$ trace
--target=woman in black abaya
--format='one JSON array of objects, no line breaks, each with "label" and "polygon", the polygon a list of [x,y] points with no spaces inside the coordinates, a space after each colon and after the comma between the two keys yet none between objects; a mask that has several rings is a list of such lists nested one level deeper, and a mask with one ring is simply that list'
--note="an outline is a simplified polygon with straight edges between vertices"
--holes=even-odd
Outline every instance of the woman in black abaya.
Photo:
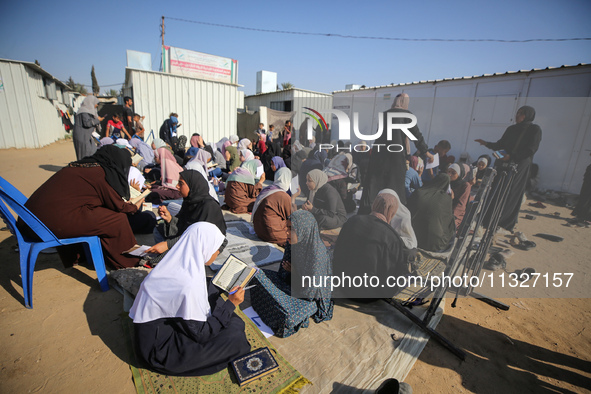
[{"label": "woman in black abaya", "polygon": [[[363,192],[359,210],[359,214],[369,214],[374,200],[379,191],[385,189],[393,189],[399,196],[402,203],[406,203],[405,181],[406,171],[407,143],[405,134],[399,129],[394,129],[392,133],[392,140],[387,139],[387,133],[384,128],[382,135],[374,142],[375,147],[371,150],[370,156],[367,175],[363,181]],[[391,109],[383,113],[383,124],[385,129],[387,124],[387,114],[392,112],[413,114],[408,109],[409,97],[406,93],[397,95]],[[420,155],[426,155],[431,158],[431,154],[427,152],[428,146],[416,125],[409,130],[417,139],[414,143]],[[394,143],[405,148],[400,152],[389,152],[386,148]],[[409,123],[404,120],[394,118],[393,123]]]},{"label": "woman in black abaya", "polygon": [[165,223],[155,228],[155,238],[159,239],[164,238],[165,240],[158,243],[148,250],[148,253],[163,253],[170,249],[175,244],[186,229],[195,222],[208,222],[217,226],[224,236],[226,232],[226,226],[219,203],[209,194],[209,187],[208,183],[203,176],[198,171],[192,170],[186,170],[181,172],[177,187],[183,197],[183,201],[181,209],[177,215],[173,217],[165,206],[159,207],[159,213]]},{"label": "woman in black abaya", "polygon": [[[510,163],[516,164],[517,168],[517,172],[507,193],[507,197],[498,225],[508,231],[512,231],[518,220],[518,216],[521,205],[534,155],[537,151],[542,138],[542,132],[540,127],[536,124],[532,123],[535,117],[535,108],[528,106],[521,106],[516,113],[516,124],[508,127],[501,138],[496,142],[487,142],[481,139],[474,140],[494,151],[505,150],[506,154],[495,162],[495,166],[499,172],[507,169]],[[497,180],[501,178],[497,174]],[[497,183],[493,184],[493,191],[495,186]]]}]

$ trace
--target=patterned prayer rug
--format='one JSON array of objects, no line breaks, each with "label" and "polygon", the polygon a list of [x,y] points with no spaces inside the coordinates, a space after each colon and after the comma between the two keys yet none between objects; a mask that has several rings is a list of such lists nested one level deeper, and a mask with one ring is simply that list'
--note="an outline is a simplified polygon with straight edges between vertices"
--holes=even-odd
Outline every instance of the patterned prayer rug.
[{"label": "patterned prayer rug", "polygon": [[303,376],[283,358],[249,318],[245,316],[238,307],[235,312],[244,320],[246,336],[253,350],[268,346],[279,365],[279,369],[272,374],[266,375],[243,386],[239,386],[233,373],[229,367],[213,375],[197,377],[181,377],[164,375],[139,367],[132,344],[133,323],[126,313],[123,314],[122,321],[131,360],[130,367],[138,394],[151,393],[218,393],[222,394],[237,393],[255,393],[259,394],[272,393],[297,393],[301,387],[312,383]]}]

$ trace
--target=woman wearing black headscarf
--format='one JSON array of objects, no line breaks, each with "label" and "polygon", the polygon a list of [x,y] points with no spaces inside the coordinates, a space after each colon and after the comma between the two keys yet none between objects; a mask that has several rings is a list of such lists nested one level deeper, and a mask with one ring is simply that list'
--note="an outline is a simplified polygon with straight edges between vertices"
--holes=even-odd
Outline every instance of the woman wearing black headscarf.
[{"label": "woman wearing black headscarf", "polygon": [[[72,163],[59,171],[38,188],[31,196],[25,205],[37,217],[59,238],[70,238],[95,235],[100,237],[107,264],[114,269],[136,266],[139,258],[122,255],[123,251],[128,250],[137,243],[125,214],[136,213],[143,200],[134,205],[125,201],[130,197],[128,174],[131,163],[131,154],[126,150],[110,145],[101,148],[93,155]],[[79,262],[84,253],[80,248],[60,247],[58,251],[66,267]]]},{"label": "woman wearing black headscarf", "polygon": [[[535,118],[535,109],[529,106],[521,106],[516,113],[516,124],[508,127],[501,138],[496,142],[487,142],[481,139],[474,140],[494,151],[506,150],[506,154],[495,162],[495,167],[499,170],[507,170],[509,162],[517,165],[517,173],[514,178],[508,193],[498,225],[508,230],[512,231],[517,222],[520,209],[534,155],[537,151],[542,138],[542,133],[541,128],[537,125],[532,123]],[[494,183],[493,188],[499,183]]]},{"label": "woman wearing black headscarf", "polygon": [[451,246],[455,231],[455,222],[452,207],[452,198],[447,193],[450,183],[450,179],[448,175],[444,173],[439,173],[434,179],[413,193],[408,201],[408,207],[412,216],[412,224],[418,243],[418,247],[425,250],[435,252],[442,252],[446,250]]},{"label": "woman wearing black headscarf", "polygon": [[165,223],[159,226],[155,230],[155,237],[159,237],[157,233],[166,240],[158,243],[148,250],[149,253],[162,253],[172,248],[186,229],[191,225],[197,222],[208,222],[217,226],[224,235],[226,234],[226,226],[219,203],[209,194],[209,187],[208,183],[203,176],[198,171],[192,170],[186,170],[181,172],[177,188],[183,197],[183,201],[180,212],[173,217],[165,206],[159,207],[159,213]]},{"label": "woman wearing black headscarf", "polygon": [[[273,157],[280,156],[281,152],[280,144],[278,142],[274,142],[268,137],[266,144],[267,149],[261,156],[260,160],[263,164],[266,177],[266,179],[274,179],[274,172],[271,167]],[[286,166],[289,165],[285,162]]]}]

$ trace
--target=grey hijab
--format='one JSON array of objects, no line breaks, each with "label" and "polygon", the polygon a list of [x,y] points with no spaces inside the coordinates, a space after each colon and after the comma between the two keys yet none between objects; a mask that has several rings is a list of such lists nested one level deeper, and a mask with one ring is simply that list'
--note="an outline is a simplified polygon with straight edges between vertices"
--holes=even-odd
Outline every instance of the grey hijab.
[{"label": "grey hijab", "polygon": [[93,95],[89,95],[84,99],[77,113],[77,114],[86,113],[87,113],[93,116],[97,119],[98,119],[97,107],[95,109],[95,105],[99,103],[99,101],[97,97]]}]

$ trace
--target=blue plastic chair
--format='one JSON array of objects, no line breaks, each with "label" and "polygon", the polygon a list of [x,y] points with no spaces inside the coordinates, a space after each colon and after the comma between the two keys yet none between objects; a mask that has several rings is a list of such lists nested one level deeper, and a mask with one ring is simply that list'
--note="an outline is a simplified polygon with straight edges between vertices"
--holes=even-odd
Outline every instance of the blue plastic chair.
[{"label": "blue plastic chair", "polygon": [[[13,235],[17,238],[19,249],[21,277],[25,304],[26,308],[32,308],[32,291],[34,268],[39,252],[48,248],[83,243],[87,259],[93,263],[101,289],[105,292],[109,289],[101,243],[98,236],[91,236],[63,239],[59,239],[34,215],[24,206],[27,199],[24,195],[0,176],[0,215]],[[16,219],[6,206],[11,208],[21,220],[29,226],[42,241],[29,239],[21,234],[16,225]]]}]

